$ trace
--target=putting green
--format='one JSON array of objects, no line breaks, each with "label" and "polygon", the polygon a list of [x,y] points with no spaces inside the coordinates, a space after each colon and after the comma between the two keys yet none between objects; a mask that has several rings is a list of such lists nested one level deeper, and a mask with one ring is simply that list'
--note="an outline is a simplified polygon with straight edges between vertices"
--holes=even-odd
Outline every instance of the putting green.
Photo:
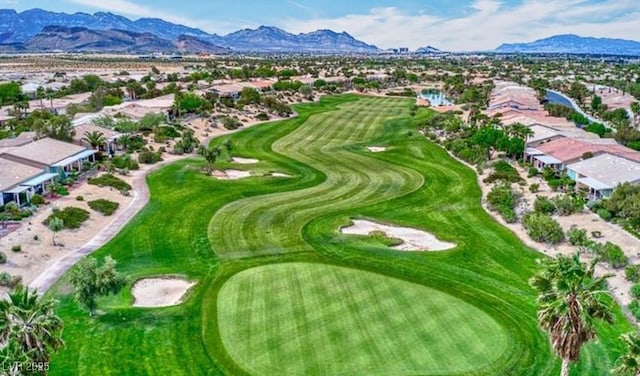
[{"label": "putting green", "polygon": [[507,336],[498,323],[481,310],[453,296],[416,284],[367,272],[322,264],[300,263],[288,263],[262,266],[246,270],[229,278],[220,291],[218,301],[218,322],[222,340],[228,352],[239,365],[254,375],[357,375],[451,374],[481,369],[498,359],[504,352],[508,344]]}]

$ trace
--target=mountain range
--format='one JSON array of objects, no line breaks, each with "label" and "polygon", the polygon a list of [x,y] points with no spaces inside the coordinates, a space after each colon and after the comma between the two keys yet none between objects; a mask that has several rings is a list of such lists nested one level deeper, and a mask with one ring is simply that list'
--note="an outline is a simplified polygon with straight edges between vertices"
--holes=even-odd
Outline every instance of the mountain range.
[{"label": "mountain range", "polygon": [[605,38],[582,37],[577,35],[569,34],[558,35],[528,43],[503,44],[496,49],[495,52],[504,53],[553,53],[586,54],[619,55],[636,56],[640,56],[640,43],[635,41],[619,39]]},{"label": "mountain range", "polygon": [[[308,33],[292,34],[275,27],[261,26],[256,29],[244,29],[223,36],[208,33],[202,30],[172,23],[156,18],[144,18],[133,21],[125,17],[110,13],[98,12],[94,14],[80,13],[71,14],[51,12],[40,9],[33,9],[18,13],[13,9],[0,10],[0,49],[7,51],[55,50],[108,52],[113,51],[130,51],[143,52],[155,45],[162,51],[174,50],[186,52],[185,43],[194,47],[199,44],[201,50],[210,50],[217,53],[223,48],[240,51],[285,52],[289,51],[302,52],[376,52],[378,48],[358,40],[345,32],[339,33],[329,30],[319,30]],[[74,37],[81,42],[73,42]],[[119,40],[119,34],[125,39]],[[48,48],[45,43],[51,43]]]}]

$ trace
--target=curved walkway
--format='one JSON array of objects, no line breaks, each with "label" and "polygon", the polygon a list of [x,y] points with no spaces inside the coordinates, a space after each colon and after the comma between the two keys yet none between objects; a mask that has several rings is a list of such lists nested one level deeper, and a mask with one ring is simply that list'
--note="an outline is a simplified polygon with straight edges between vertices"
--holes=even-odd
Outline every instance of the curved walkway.
[{"label": "curved walkway", "polygon": [[112,221],[83,246],[75,250],[63,258],[58,260],[50,266],[34,280],[29,285],[30,288],[35,289],[42,293],[46,292],[60,277],[82,258],[101,247],[113,238],[149,201],[149,191],[146,181],[146,176],[160,167],[168,163],[174,162],[181,157],[166,160],[139,174],[132,179],[132,190],[134,195],[133,199],[125,209],[120,211]]}]

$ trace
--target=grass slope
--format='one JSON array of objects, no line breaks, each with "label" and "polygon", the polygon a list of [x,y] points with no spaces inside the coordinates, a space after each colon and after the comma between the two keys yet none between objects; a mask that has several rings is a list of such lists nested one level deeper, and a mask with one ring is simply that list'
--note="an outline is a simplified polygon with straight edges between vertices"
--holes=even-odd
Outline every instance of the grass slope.
[{"label": "grass slope", "polygon": [[[355,369],[362,364],[377,366],[384,361],[385,373],[406,374],[407,367],[422,366],[425,373],[542,375],[559,372],[559,362],[551,354],[546,336],[537,329],[533,294],[526,282],[535,269],[534,259],[541,256],[527,249],[512,233],[492,220],[480,207],[480,193],[474,172],[451,159],[443,150],[419,137],[407,137],[407,131],[416,127],[408,115],[408,100],[346,96],[322,99],[321,103],[297,106],[299,118],[256,127],[230,136],[236,154],[261,160],[257,166],[238,166],[263,171],[273,170],[291,174],[292,178],[252,178],[235,181],[217,181],[201,174],[202,160],[179,161],[149,176],[151,203],[112,241],[95,254],[100,257],[111,253],[131,279],[162,274],[182,275],[200,281],[188,300],[181,306],[159,309],[132,308],[130,292],[99,301],[104,313],[91,320],[73,301],[64,278],[49,294],[61,300],[60,313],[66,324],[64,335],[68,347],[53,358],[51,375],[97,374],[155,374],[159,375],[246,374],[249,367],[246,357],[281,359],[284,333],[276,330],[251,332],[251,336],[261,336],[273,351],[257,354],[237,354],[245,346],[231,337],[246,338],[248,325],[245,319],[221,330],[219,316],[225,323],[236,308],[278,313],[278,308],[266,303],[278,296],[277,284],[291,284],[315,270],[327,272],[335,280],[354,279],[348,290],[370,298],[371,285],[410,287],[420,299],[434,289],[434,299],[468,313],[463,322],[469,327],[482,323],[497,323],[495,334],[507,341],[506,351],[494,346],[496,361],[486,360],[471,372],[466,365],[473,357],[454,351],[447,352],[453,368],[444,371],[441,363],[429,361],[428,351],[417,351],[409,364],[383,354],[381,359],[370,359],[371,333],[388,329],[385,312],[404,312],[401,293],[383,301],[390,307],[374,309],[368,317],[361,314],[362,303],[352,299],[336,299],[332,305],[346,325],[331,327],[342,335],[361,333],[349,351],[361,357],[328,358],[322,363],[311,358],[293,359],[293,365],[273,364],[295,374]],[[392,252],[375,240],[339,234],[337,229],[351,217],[360,217],[422,228],[460,246],[453,251],[433,253]],[[573,374],[604,375],[621,349],[616,336],[630,328],[618,311],[618,325],[600,329],[601,342],[589,345]],[[315,284],[301,281],[298,285],[305,295],[289,301],[294,314],[278,316],[276,328],[297,328],[301,334],[293,336],[302,350],[332,332],[317,332],[309,315],[303,314],[299,305],[308,299],[322,301],[324,293],[312,290]],[[263,275],[265,286],[239,289],[238,282],[254,279],[255,270],[288,271],[285,277],[274,279]],[[456,345],[471,344],[481,354],[484,342],[476,330],[468,330]],[[405,336],[395,339],[397,353],[411,352],[419,345]],[[388,145],[385,153],[367,153],[363,145]],[[346,338],[327,350],[340,355],[347,343]],[[246,298],[244,305],[225,303],[234,295]],[[425,319],[418,328],[438,327],[435,319]],[[288,262],[305,263],[302,269],[292,273]],[[318,308],[316,315],[328,318],[332,310]],[[421,311],[431,308],[426,299],[414,308]]]}]

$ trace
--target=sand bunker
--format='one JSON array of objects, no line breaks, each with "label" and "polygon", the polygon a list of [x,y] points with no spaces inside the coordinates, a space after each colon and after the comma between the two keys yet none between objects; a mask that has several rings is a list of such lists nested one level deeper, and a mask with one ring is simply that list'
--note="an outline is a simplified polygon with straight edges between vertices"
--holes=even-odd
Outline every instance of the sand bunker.
[{"label": "sand bunker", "polygon": [[273,172],[275,173],[271,173],[270,176],[275,177],[292,177],[289,175],[284,173],[278,172]]},{"label": "sand bunker", "polygon": [[375,152],[373,153],[380,152],[386,151],[386,147],[381,147],[371,146],[366,148],[371,152]]},{"label": "sand bunker", "polygon": [[345,234],[364,235],[369,235],[371,232],[378,231],[384,232],[388,237],[400,239],[403,243],[392,248],[397,250],[408,251],[437,251],[450,249],[455,247],[456,245],[452,243],[440,241],[433,235],[424,231],[412,228],[389,226],[365,220],[353,220],[353,225],[341,228],[341,232]]},{"label": "sand bunker", "polygon": [[248,158],[234,157],[233,156],[232,160],[234,163],[243,164],[254,164],[259,162],[259,160],[255,159]]},{"label": "sand bunker", "polygon": [[136,281],[132,288],[132,294],[134,298],[133,306],[138,307],[161,307],[172,306],[180,304],[185,294],[196,283],[189,281],[176,278],[146,278]]},{"label": "sand bunker", "polygon": [[218,179],[223,180],[235,180],[250,177],[251,175],[249,171],[246,171],[229,169],[228,170],[220,171],[218,170],[214,171],[213,176]]}]

